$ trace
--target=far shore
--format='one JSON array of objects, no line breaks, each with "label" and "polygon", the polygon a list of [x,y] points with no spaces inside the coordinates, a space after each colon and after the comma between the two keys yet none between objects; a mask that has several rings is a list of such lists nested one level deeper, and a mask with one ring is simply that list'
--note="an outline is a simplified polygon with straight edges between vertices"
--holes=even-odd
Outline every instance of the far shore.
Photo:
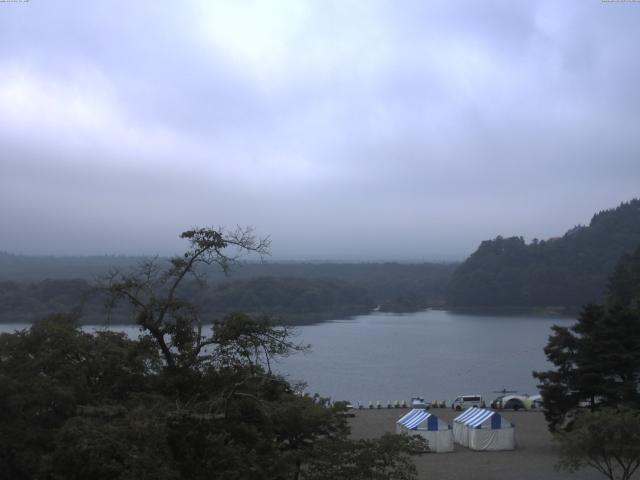
[{"label": "far shore", "polygon": [[[334,321],[345,321],[360,316],[378,313],[393,315],[409,315],[430,310],[451,312],[454,316],[455,314],[481,317],[486,316],[500,317],[505,316],[530,316],[548,318],[569,319],[575,319],[579,311],[560,307],[535,307],[530,308],[514,307],[458,307],[434,306],[414,310],[400,311],[385,311],[376,309],[348,314],[330,313],[326,312],[300,315],[282,314],[269,315],[274,325],[291,327],[313,325]],[[112,314],[109,319],[105,314],[88,313],[81,315],[78,319],[78,323],[83,326],[99,326],[103,327],[116,326],[136,326],[135,322],[131,315],[121,314]],[[49,312],[25,313],[24,312],[0,314],[0,325],[7,325],[11,324],[28,326],[55,313],[61,312]],[[204,315],[208,318],[215,319],[224,317],[226,312],[205,312]],[[260,317],[264,314],[257,312],[247,312]]]}]

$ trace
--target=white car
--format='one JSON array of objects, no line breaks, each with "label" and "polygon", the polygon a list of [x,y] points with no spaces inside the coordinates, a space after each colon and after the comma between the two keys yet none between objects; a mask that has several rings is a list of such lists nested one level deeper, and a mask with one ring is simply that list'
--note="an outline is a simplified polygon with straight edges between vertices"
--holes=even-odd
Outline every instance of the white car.
[{"label": "white car", "polygon": [[429,408],[423,397],[417,396],[416,397],[412,397],[410,407],[413,409],[427,409]]},{"label": "white car", "polygon": [[456,397],[451,407],[458,411],[460,410],[472,407],[485,407],[485,403],[481,395],[463,395]]}]

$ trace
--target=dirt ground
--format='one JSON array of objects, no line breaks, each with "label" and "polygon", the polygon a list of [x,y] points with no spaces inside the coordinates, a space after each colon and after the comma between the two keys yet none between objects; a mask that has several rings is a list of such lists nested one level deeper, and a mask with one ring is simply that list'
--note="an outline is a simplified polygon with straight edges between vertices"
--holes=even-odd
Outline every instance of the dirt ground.
[{"label": "dirt ground", "polygon": [[[516,449],[512,451],[474,451],[456,444],[454,453],[431,453],[420,455],[415,457],[420,479],[441,480],[503,480],[507,479],[522,480],[601,480],[606,478],[594,469],[585,469],[575,473],[554,470],[557,459],[552,438],[549,433],[542,413],[529,411],[503,411],[502,415],[516,426]],[[376,438],[386,432],[395,432],[395,421],[408,410],[404,409],[390,409],[370,410],[356,410],[356,416],[350,420],[353,439]],[[450,423],[458,413],[449,408],[429,410],[442,419]],[[633,478],[640,478],[637,474]]]}]

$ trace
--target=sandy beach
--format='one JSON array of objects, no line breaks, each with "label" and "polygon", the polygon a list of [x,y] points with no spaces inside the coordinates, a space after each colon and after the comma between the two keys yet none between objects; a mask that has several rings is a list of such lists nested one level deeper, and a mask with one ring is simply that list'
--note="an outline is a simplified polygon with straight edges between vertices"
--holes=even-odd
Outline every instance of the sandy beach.
[{"label": "sandy beach", "polygon": [[[553,442],[541,412],[525,411],[514,412],[505,410],[501,415],[516,425],[516,450],[484,452],[474,451],[456,444],[454,453],[430,453],[416,456],[415,460],[418,470],[420,479],[457,480],[503,480],[507,479],[524,480],[594,480],[606,478],[594,469],[587,469],[574,473],[554,470],[557,459]],[[379,437],[382,433],[395,431],[395,422],[407,409],[391,409],[369,410],[356,410],[356,416],[350,420],[353,438],[358,439]],[[431,410],[435,415],[450,423],[458,413],[449,408]],[[637,474],[633,478],[640,478]]]}]

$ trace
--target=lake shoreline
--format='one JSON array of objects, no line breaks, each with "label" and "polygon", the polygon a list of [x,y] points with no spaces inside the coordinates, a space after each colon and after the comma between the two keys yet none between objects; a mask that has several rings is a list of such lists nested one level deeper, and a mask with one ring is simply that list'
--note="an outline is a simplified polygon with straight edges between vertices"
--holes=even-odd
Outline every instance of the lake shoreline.
[{"label": "lake shoreline", "polygon": [[[537,394],[537,383],[530,372],[547,370],[550,366],[543,352],[553,325],[571,326],[575,319],[517,316],[473,316],[434,310],[398,315],[379,312],[347,319],[292,327],[293,342],[311,346],[311,351],[273,360],[274,370],[293,383],[305,382],[308,393],[362,404],[406,400],[418,394],[430,400],[445,400],[448,406],[457,395],[482,395],[488,403],[503,389],[515,390],[522,394]],[[125,332],[131,339],[140,336],[140,328],[134,324],[121,325],[106,323],[80,326],[86,332],[106,329]],[[27,328],[28,324],[0,324],[0,331],[10,332]]]},{"label": "lake shoreline", "polygon": [[[421,308],[397,311],[376,308],[364,310],[354,310],[339,312],[322,312],[302,314],[267,314],[259,312],[243,312],[257,317],[268,316],[274,325],[291,327],[316,325],[336,321],[348,321],[364,315],[379,314],[403,316],[432,311],[448,312],[453,315],[464,315],[481,317],[492,316],[508,317],[529,316],[535,316],[543,318],[575,319],[579,313],[579,309],[572,309],[554,306],[542,307],[449,307],[445,305],[438,305]],[[85,313],[81,312],[77,323],[81,326],[131,326],[136,325],[129,315],[112,314],[110,319],[105,318],[107,314]],[[72,310],[63,310],[56,312],[51,311],[43,312],[27,313],[21,312],[0,314],[0,325],[11,324],[32,324],[54,314],[59,313],[75,315],[79,312]],[[201,315],[211,319],[210,323],[217,319],[224,317],[228,312],[205,312]]]},{"label": "lake shoreline", "polygon": [[[493,480],[500,479],[537,480],[597,480],[603,476],[595,470],[585,469],[573,474],[565,471],[558,471],[554,468],[558,460],[557,451],[541,411],[500,411],[499,413],[516,426],[516,449],[512,451],[474,451],[456,444],[452,453],[430,453],[413,456],[419,473],[418,478],[432,478],[442,480]],[[395,423],[408,409],[354,410],[356,416],[349,419],[352,439],[377,438],[386,432],[395,433]],[[436,408],[429,411],[450,424],[453,418],[460,413],[450,408]]]}]

